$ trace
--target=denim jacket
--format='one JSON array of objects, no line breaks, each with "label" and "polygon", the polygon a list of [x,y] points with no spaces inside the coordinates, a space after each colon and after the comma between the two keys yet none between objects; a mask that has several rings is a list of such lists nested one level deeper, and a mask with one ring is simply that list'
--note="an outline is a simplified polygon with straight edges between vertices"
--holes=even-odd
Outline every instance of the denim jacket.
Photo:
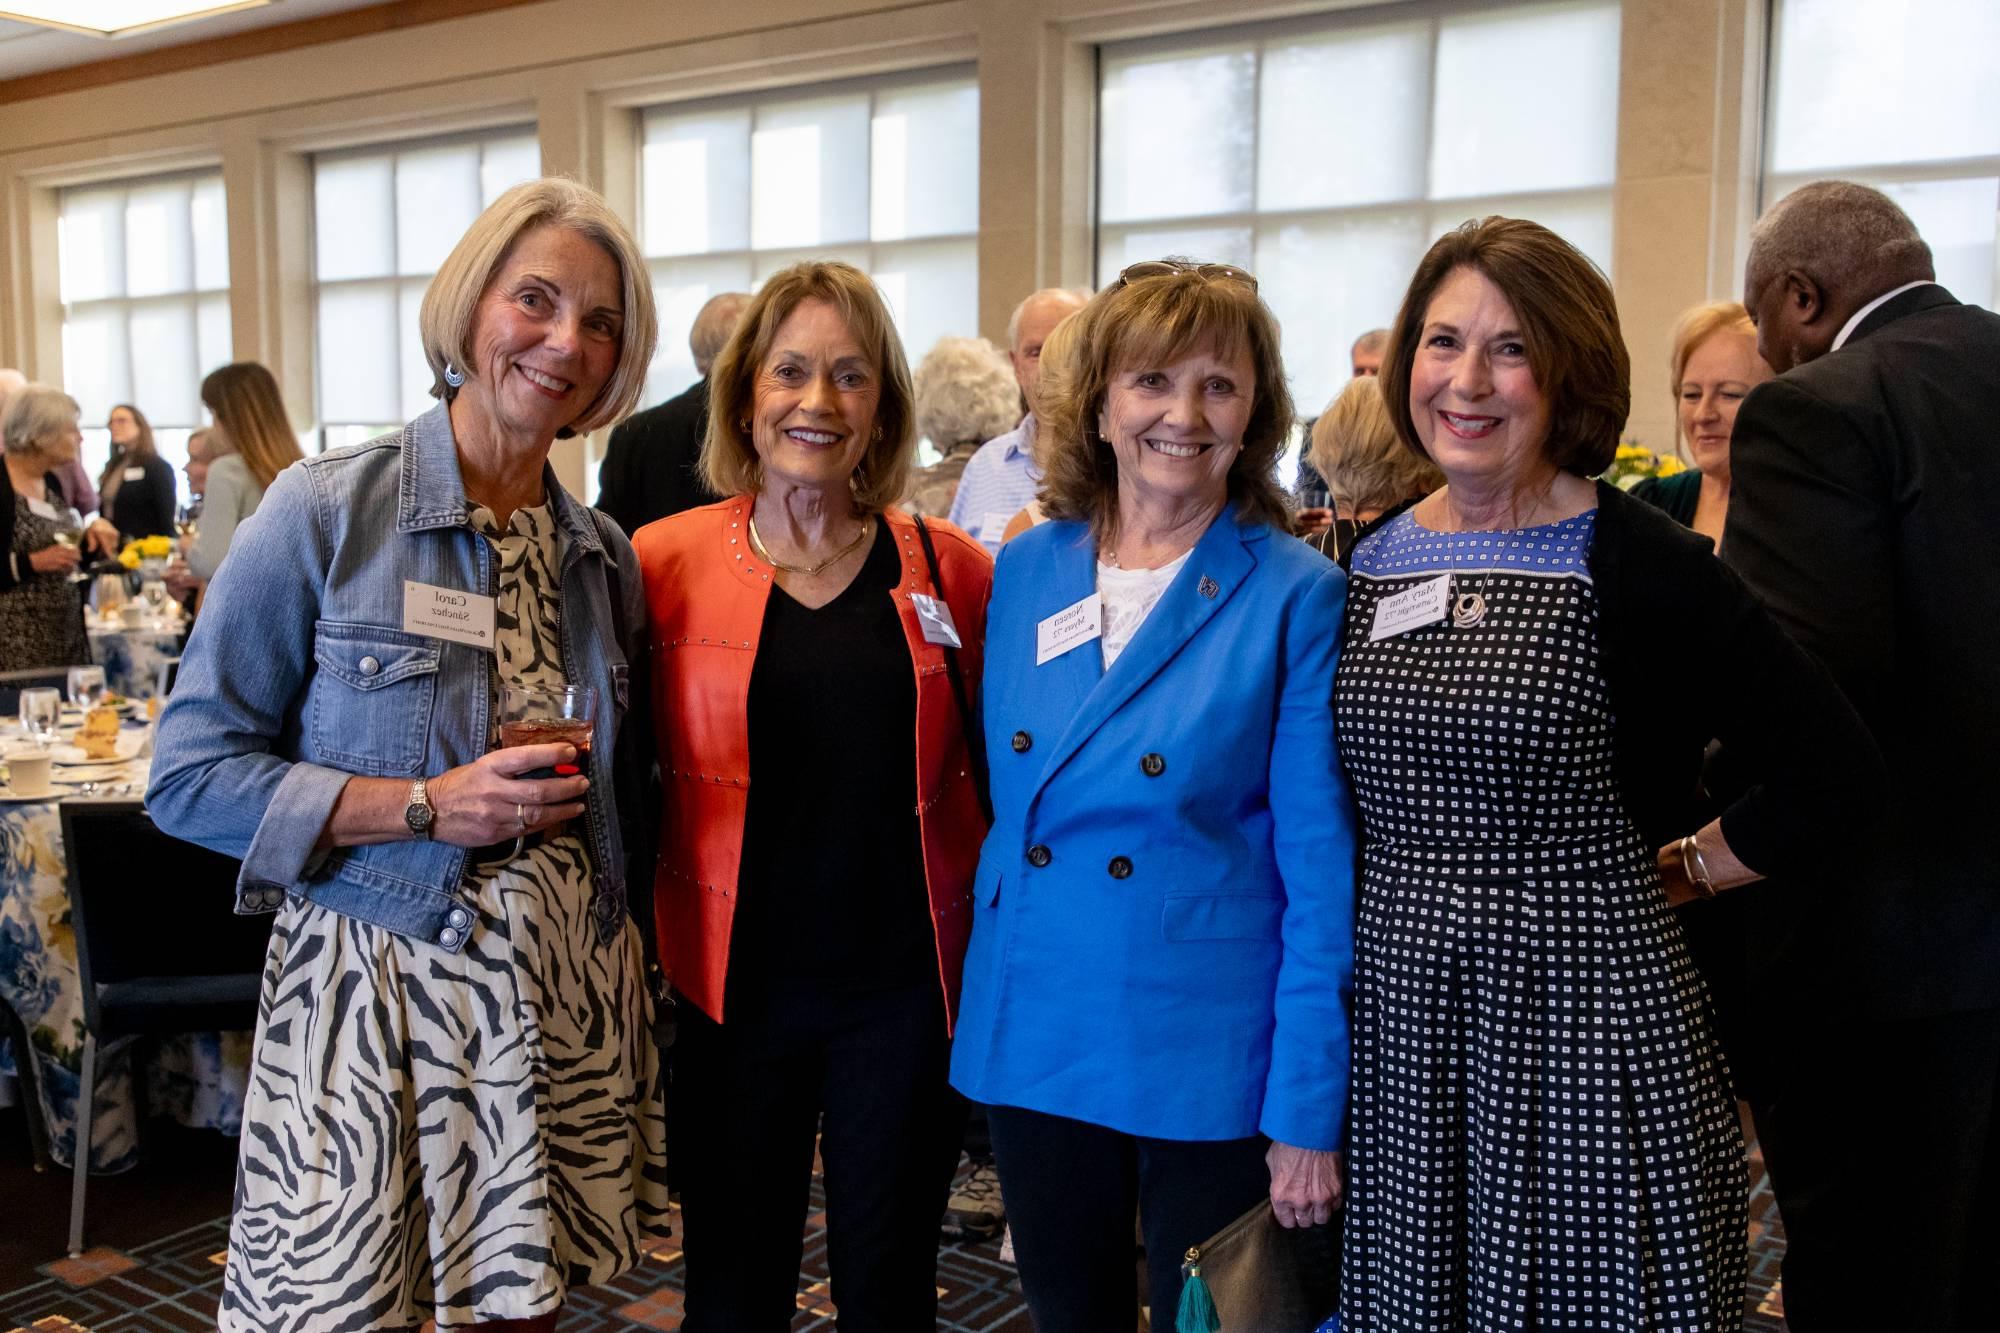
[{"label": "denim jacket", "polygon": [[[236,907],[239,914],[274,910],[290,892],[342,914],[457,952],[473,919],[460,891],[469,853],[443,842],[412,840],[321,851],[316,842],[350,775],[415,779],[465,764],[489,749],[492,657],[486,650],[403,631],[404,580],[494,595],[498,564],[492,546],[471,528],[447,409],[441,404],[392,435],[304,460],[284,471],[240,530],[209,591],[158,728],[148,805],[161,829],[243,860]],[[615,526],[572,498],[545,468],[544,483],[561,534],[561,664],[569,682],[596,686],[600,705],[585,818],[596,872],[592,910],[601,943],[623,935],[628,819],[620,821],[619,794],[635,809],[644,792],[616,790],[613,743],[628,710],[631,661],[643,651],[644,593],[631,547]]]}]

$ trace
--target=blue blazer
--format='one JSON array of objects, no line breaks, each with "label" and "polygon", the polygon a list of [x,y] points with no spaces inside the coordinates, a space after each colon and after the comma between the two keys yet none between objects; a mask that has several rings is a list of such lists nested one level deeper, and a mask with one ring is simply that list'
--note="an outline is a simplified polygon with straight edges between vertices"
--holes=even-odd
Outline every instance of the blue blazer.
[{"label": "blue blazer", "polygon": [[1110,671],[1095,638],[1037,667],[1037,623],[1096,591],[1096,547],[1085,524],[1057,521],[1036,527],[1001,549],[989,612],[982,702],[996,818],[981,855],[951,1082],[973,1100],[1056,1114],[1147,1137],[1221,1141],[1260,1133],[1296,1147],[1327,1150],[1341,1146],[1348,1082],[1356,823],[1333,743],[1332,693],[1346,576],[1304,543],[1225,513],[1200,539],[1180,572]]}]

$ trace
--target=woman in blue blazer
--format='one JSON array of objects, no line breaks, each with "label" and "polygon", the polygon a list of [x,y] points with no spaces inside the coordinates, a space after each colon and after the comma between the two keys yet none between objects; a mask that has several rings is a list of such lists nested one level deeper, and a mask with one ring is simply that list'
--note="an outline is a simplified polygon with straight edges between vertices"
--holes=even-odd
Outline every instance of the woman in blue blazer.
[{"label": "woman in blue blazer", "polygon": [[1325,1224],[1338,1200],[1347,1082],[1356,826],[1333,746],[1331,695],[1346,580],[1338,568],[1287,535],[1285,502],[1269,476],[1292,419],[1273,320],[1248,273],[1228,266],[1161,261],[1132,266],[1081,313],[1074,360],[1057,369],[1041,503],[1052,519],[1002,548],[989,613],[983,704],[995,815],[975,882],[974,921],[952,1067],[955,1086],[990,1107],[989,1119],[1025,1292],[1039,1333],[1132,1329],[1131,1217],[1141,1214],[1156,1327],[1176,1308],[1181,1255],[1267,1195],[1284,1225]]}]

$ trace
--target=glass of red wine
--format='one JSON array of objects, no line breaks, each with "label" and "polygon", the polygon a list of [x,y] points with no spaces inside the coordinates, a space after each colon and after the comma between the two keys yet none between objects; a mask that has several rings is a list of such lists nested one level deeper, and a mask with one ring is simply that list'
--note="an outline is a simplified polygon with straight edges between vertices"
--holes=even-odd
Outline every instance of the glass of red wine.
[{"label": "glass of red wine", "polygon": [[[549,686],[512,683],[501,686],[499,748],[568,743],[578,751],[574,762],[536,769],[517,775],[522,780],[587,775],[597,706],[597,693],[593,687],[582,685]],[[524,840],[525,835],[516,839],[513,855],[519,856]]]}]

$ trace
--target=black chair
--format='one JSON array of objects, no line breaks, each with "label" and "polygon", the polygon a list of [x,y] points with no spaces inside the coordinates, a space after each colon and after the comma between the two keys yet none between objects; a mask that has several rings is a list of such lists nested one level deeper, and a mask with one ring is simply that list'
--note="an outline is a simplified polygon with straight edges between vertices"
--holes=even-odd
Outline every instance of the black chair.
[{"label": "black chair", "polygon": [[163,834],[135,800],[85,800],[62,801],[60,813],[86,1026],[77,1109],[78,1118],[69,1243],[72,1256],[82,1252],[96,1066],[101,1048],[136,1036],[254,1028],[271,915],[239,916],[233,912],[240,862]]},{"label": "black chair", "polygon": [[177,681],[178,672],[182,659],[178,656],[163,659],[160,665],[157,679],[155,683],[157,696],[163,701],[170,696]]},{"label": "black chair", "polygon": [[34,1050],[25,1024],[11,1005],[0,997],[0,1035],[11,1044],[16,1068],[16,1079],[21,1097],[29,1140],[33,1169],[37,1172],[45,1171],[50,1163],[47,1126],[43,1115]]},{"label": "black chair", "polygon": [[0,715],[12,715],[18,711],[20,694],[25,689],[39,687],[53,687],[60,691],[66,689],[68,667],[46,667],[0,672]]}]

